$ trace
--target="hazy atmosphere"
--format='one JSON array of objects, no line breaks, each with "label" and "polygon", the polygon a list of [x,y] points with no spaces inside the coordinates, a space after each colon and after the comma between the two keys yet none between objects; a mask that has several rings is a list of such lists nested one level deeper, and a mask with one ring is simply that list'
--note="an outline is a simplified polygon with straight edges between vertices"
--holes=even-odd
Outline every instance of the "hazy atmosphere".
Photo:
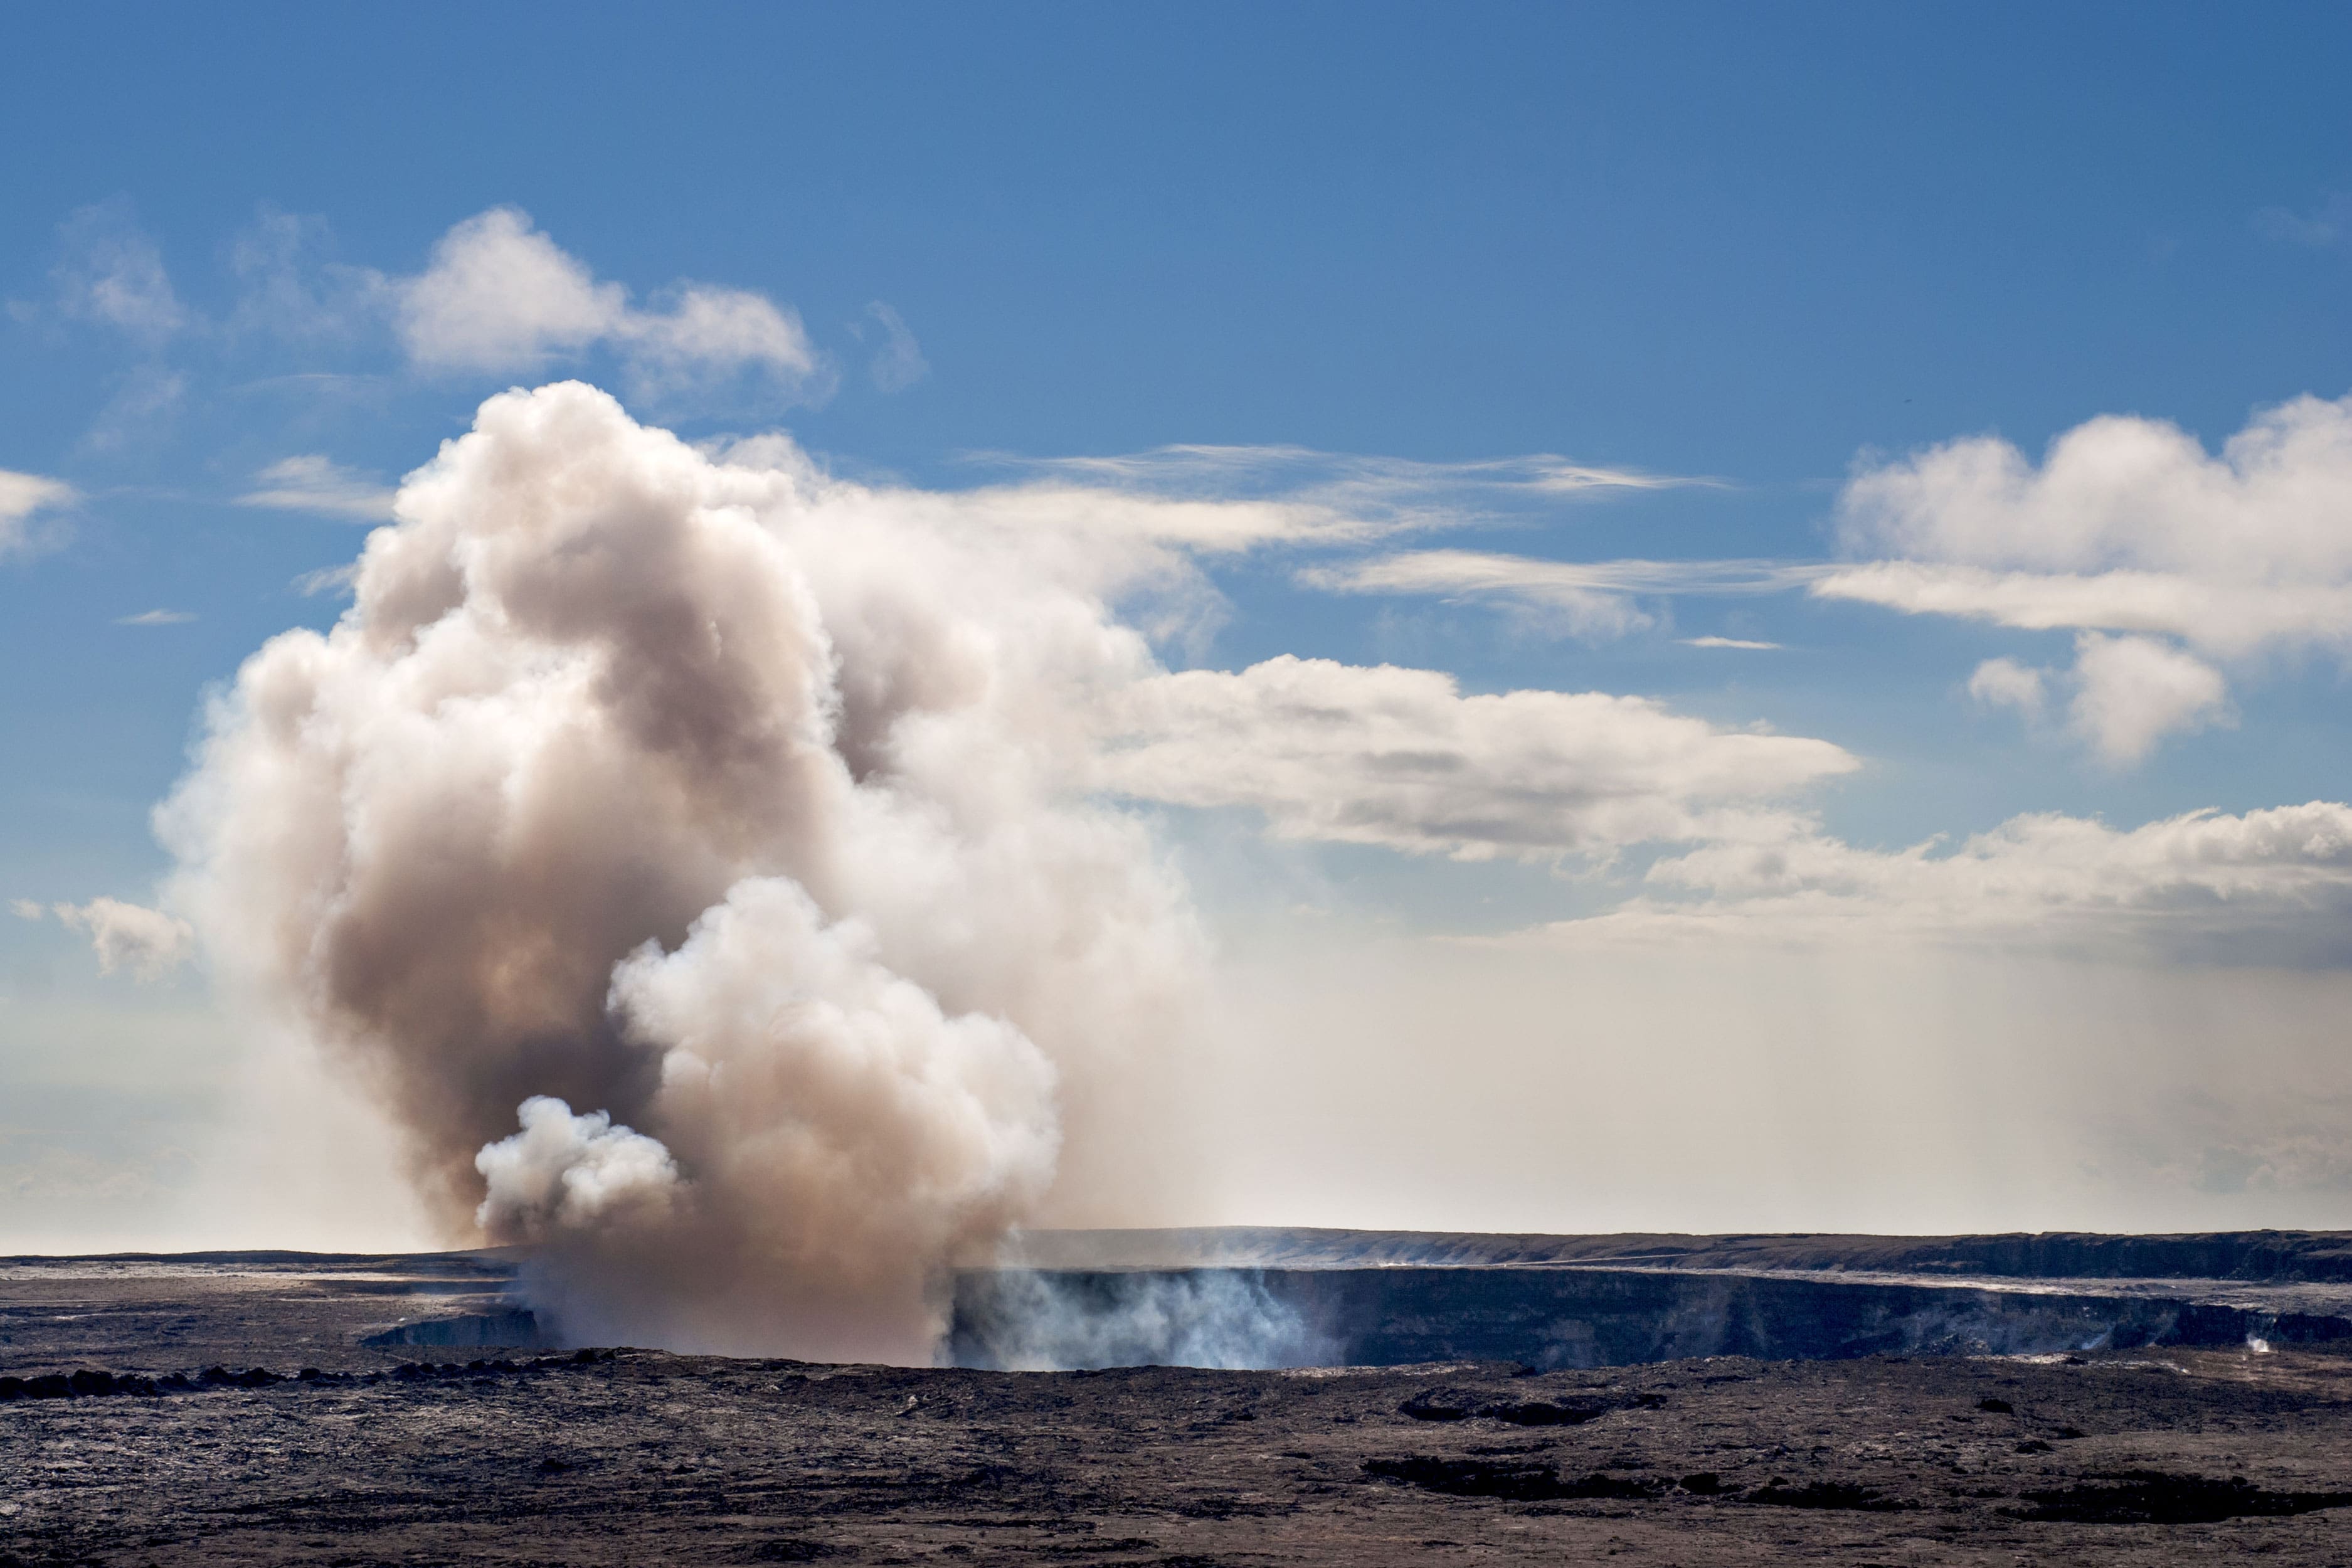
[{"label": "hazy atmosphere", "polygon": [[423,6],[364,14],[289,7],[228,33],[205,11],[18,13],[0,79],[0,1251],[535,1245],[572,1322],[608,1342],[755,1350],[781,1310],[798,1355],[918,1360],[941,1326],[925,1279],[1029,1227],[1245,1225],[1555,1232],[2352,1227],[2352,13],[2001,6],[1486,7],[1476,27],[1385,6],[755,9],[726,19]]}]

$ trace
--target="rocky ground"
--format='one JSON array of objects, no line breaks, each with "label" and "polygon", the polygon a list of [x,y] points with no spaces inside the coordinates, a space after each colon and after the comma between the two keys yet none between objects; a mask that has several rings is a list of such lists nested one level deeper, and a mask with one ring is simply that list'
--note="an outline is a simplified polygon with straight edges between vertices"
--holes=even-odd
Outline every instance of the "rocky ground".
[{"label": "rocky ground", "polygon": [[1956,1359],[1768,1363],[1723,1360],[1526,1377],[1498,1366],[1266,1373],[1145,1369],[1057,1373],[821,1367],[624,1352],[337,1373],[247,1388],[237,1367],[186,1391],[12,1398],[0,1405],[0,1563],[692,1563],[954,1561],[1154,1563],[1620,1559],[1632,1563],[2169,1563],[2258,1555],[2281,1563],[2352,1561],[2352,1360],[2307,1352],[2196,1352],[2052,1363]]},{"label": "rocky ground", "polygon": [[247,1261],[192,1268],[156,1263],[0,1265],[0,1564],[1003,1563],[1153,1564],[1452,1562],[2156,1563],[2258,1557],[2279,1563],[2352,1563],[2352,1357],[2316,1348],[2162,1350],[2022,1359],[1955,1357],[1776,1363],[1723,1359],[1527,1375],[1507,1363],[1250,1373],[1150,1369],[1050,1373],[830,1367],[663,1355],[367,1348],[360,1340],[399,1318],[493,1300],[499,1268],[455,1260]]}]

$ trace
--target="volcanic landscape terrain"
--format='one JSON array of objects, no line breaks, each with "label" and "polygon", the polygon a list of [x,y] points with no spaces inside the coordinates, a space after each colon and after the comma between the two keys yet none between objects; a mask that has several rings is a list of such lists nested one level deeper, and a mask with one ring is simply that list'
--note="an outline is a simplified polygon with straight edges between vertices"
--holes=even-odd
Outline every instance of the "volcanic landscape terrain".
[{"label": "volcanic landscape terrain", "polygon": [[[499,1256],[19,1259],[0,1264],[0,1563],[690,1563],[930,1561],[1157,1563],[1454,1561],[2171,1563],[2257,1555],[2280,1563],[2352,1562],[2352,1359],[2326,1310],[2343,1238],[2189,1238],[2203,1251],[2128,1255],[2139,1276],[2085,1284],[2086,1237],[2060,1249],[2067,1300],[2132,1302],[2097,1344],[1988,1354],[1961,1325],[1916,1354],[1775,1360],[1730,1355],[1538,1369],[1543,1358],[1238,1371],[1145,1367],[1048,1372],[849,1367],[680,1356],[640,1350],[478,1342],[540,1335],[507,1299],[512,1268]],[[1951,1288],[1925,1246],[1821,1238],[1617,1238],[1613,1247],[1565,1238],[1521,1268],[1579,1253],[1621,1276],[1640,1258],[1675,1271],[1780,1280],[1854,1265],[1870,1289]],[[1242,1253],[1187,1237],[1126,1268],[1240,1267],[1269,1245],[1255,1232]],[[1419,1270],[1323,1232],[1287,1262]],[[2244,1321],[2287,1321],[2300,1338],[2215,1342],[2214,1299]],[[1592,1351],[1619,1342],[1572,1324],[1526,1323],[1529,1344]],[[1997,1252],[1950,1243],[1996,1293],[2032,1293]],[[1486,1240],[1453,1282],[1471,1297],[1515,1271]],[[2168,1256],[2210,1276],[2161,1286],[2145,1271]],[[1116,1273],[1100,1237],[1057,1259]],[[1807,1298],[1731,1296],[1790,1314]],[[1878,1295],[1856,1322],[1919,1300]],[[1643,1302],[1604,1279],[1607,1311]],[[2168,1319],[2146,1301],[2189,1303]]]}]

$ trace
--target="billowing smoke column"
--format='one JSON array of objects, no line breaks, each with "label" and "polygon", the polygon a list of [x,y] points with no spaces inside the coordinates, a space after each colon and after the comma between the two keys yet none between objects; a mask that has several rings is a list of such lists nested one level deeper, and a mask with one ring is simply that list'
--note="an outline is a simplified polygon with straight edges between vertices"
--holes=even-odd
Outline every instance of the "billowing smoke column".
[{"label": "billowing smoke column", "polygon": [[1148,547],[960,515],[948,501],[831,481],[779,440],[715,458],[640,426],[593,388],[569,384],[499,396],[407,486],[355,569],[355,604],[330,633],[287,632],[256,653],[214,710],[197,764],[161,816],[183,868],[174,899],[194,915],[224,977],[353,1061],[406,1136],[417,1183],[451,1235],[536,1245],[543,1304],[572,1337],[824,1358],[927,1359],[942,1328],[944,1268],[980,1255],[1037,1202],[1055,1173],[1058,1098],[1181,1016],[1199,959],[1193,924],[1141,827],[1070,789],[1090,708],[1154,667],[1143,638],[1111,617],[1108,601],[1166,563]]}]

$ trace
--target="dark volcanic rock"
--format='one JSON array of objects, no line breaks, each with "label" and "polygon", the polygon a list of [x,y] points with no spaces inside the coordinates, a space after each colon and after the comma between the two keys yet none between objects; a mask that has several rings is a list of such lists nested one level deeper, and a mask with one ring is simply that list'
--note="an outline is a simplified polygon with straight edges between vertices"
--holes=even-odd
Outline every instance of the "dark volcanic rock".
[{"label": "dark volcanic rock", "polygon": [[1869,1487],[1830,1481],[1815,1481],[1791,1486],[1778,1477],[1747,1495],[1747,1500],[1755,1504],[1778,1507],[1863,1511],[1902,1511],[1916,1507],[1914,1502],[1885,1496]]},{"label": "dark volcanic rock", "polygon": [[545,1343],[535,1314],[527,1309],[506,1309],[496,1311],[461,1314],[416,1321],[362,1337],[359,1342],[369,1347],[501,1348],[531,1348]]},{"label": "dark volcanic rock", "polygon": [[2074,1486],[2026,1493],[2027,1508],[2018,1510],[2023,1520],[2104,1524],[2174,1524],[2204,1523],[2245,1517],[2283,1517],[2352,1506],[2352,1492],[2268,1491],[2238,1476],[2223,1480],[2155,1472],[2133,1472]]},{"label": "dark volcanic rock", "polygon": [[1559,1498],[1560,1482],[1556,1466],[1413,1456],[1403,1458],[1373,1458],[1361,1462],[1365,1474],[1452,1496],[1499,1498],[1521,1501],[1550,1500]]},{"label": "dark volcanic rock", "polygon": [[[801,1365],[603,1351],[512,1364],[415,1363],[408,1378],[333,1372],[247,1386],[238,1360],[173,1397],[125,1396],[126,1368],[110,1368],[114,1394],[13,1401],[0,1412],[1,1561],[171,1568],[415,1563],[623,1565],[819,1561],[1399,1565],[1444,1558],[1713,1567],[1759,1562],[2169,1563],[2250,1558],[2287,1565],[2343,1561],[2336,1477],[2352,1475],[2352,1359],[2297,1351],[2087,1357],[2078,1365],[1941,1358],[1772,1363],[1729,1360],[1522,1377],[1507,1366],[1250,1373],[1144,1367],[1084,1375]],[[1484,1408],[1538,1404],[1607,1411],[1586,1423],[1522,1426],[1479,1415]],[[2015,1452],[2027,1419],[2045,1433],[2064,1420],[2099,1435],[2045,1455]],[[1439,1394],[1459,1420],[1417,1420],[1403,1406]],[[1977,1413],[1989,1382],[2028,1419]]]},{"label": "dark volcanic rock", "polygon": [[1476,1417],[1530,1426],[1581,1425],[1606,1413],[1611,1406],[1601,1400],[1493,1400],[1451,1388],[1434,1388],[1419,1393],[1398,1406],[1401,1414],[1418,1420],[1449,1422]]},{"label": "dark volcanic rock", "polygon": [[1665,1489],[1661,1483],[1597,1473],[1563,1480],[1555,1466],[1538,1463],[1471,1459],[1451,1459],[1419,1456],[1396,1458],[1371,1458],[1362,1462],[1365,1474],[1452,1496],[1496,1498],[1517,1501],[1548,1501],[1586,1500],[1647,1500]]}]

